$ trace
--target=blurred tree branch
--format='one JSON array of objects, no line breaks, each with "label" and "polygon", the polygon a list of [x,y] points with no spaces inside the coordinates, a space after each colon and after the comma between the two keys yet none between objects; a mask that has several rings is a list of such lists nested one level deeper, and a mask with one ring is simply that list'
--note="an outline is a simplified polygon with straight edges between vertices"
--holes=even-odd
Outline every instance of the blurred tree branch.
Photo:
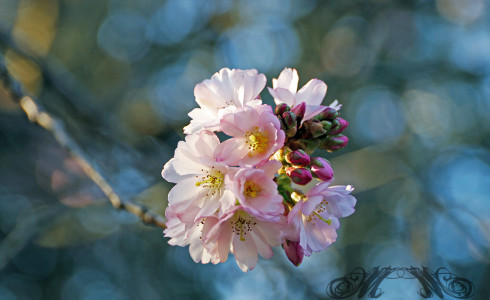
[{"label": "blurred tree branch", "polygon": [[86,153],[70,135],[66,129],[63,121],[48,112],[40,103],[37,99],[36,99],[25,94],[20,83],[14,79],[8,71],[5,65],[3,56],[0,56],[0,79],[13,100],[20,105],[30,121],[39,125],[53,134],[56,139],[62,146],[67,148],[75,158],[86,174],[104,193],[108,198],[114,208],[118,209],[125,210],[139,217],[145,223],[155,225],[165,229],[165,220],[162,216],[152,213],[145,206],[122,200],[121,198],[114,190],[108,182],[107,178],[100,172],[96,162],[90,159]]}]

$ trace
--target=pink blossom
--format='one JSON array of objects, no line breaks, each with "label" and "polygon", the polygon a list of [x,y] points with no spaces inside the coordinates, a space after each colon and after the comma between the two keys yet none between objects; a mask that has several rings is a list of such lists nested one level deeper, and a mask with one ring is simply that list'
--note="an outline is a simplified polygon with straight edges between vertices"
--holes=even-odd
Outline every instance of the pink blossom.
[{"label": "pink blossom", "polygon": [[284,145],[285,134],[281,129],[280,121],[272,112],[272,108],[267,105],[261,105],[254,108],[247,107],[242,111],[225,115],[221,121],[222,130],[226,134],[232,137],[219,145],[218,150],[218,160],[229,165],[238,165],[242,166],[251,165],[256,165],[265,161]]},{"label": "pink blossom", "polygon": [[[196,85],[194,94],[199,107],[190,112],[191,122],[184,129],[185,141],[179,142],[173,158],[166,163],[162,171],[162,177],[175,185],[170,191],[165,215],[167,219],[164,235],[169,238],[169,245],[189,246],[189,253],[195,262],[218,264],[227,260],[230,253],[234,255],[239,268],[245,272],[254,269],[260,256],[270,259],[273,255],[272,247],[281,245],[290,261],[298,266],[305,257],[329,247],[337,238],[336,230],[340,227],[339,219],[353,213],[356,200],[350,193],[354,190],[349,186],[329,186],[334,172],[326,159],[307,155],[320,145],[324,149],[334,150],[345,146],[347,139],[341,133],[348,125],[347,121],[338,117],[341,106],[335,100],[329,107],[321,105],[327,91],[327,86],[322,80],[312,79],[298,91],[298,74],[295,69],[285,68],[269,89],[277,105],[275,113],[269,105],[262,104],[260,94],[266,83],[266,78],[256,70],[243,70],[223,68],[208,79]],[[229,137],[221,143],[214,131],[221,131]]]},{"label": "pink blossom", "polygon": [[234,254],[237,264],[243,272],[254,269],[258,260],[258,254],[265,258],[270,259],[273,255],[272,247],[282,245],[283,239],[281,230],[285,223],[284,217],[281,215],[279,220],[275,222],[271,222],[263,218],[259,215],[254,215],[246,208],[242,206],[235,206],[233,210],[221,218],[218,223],[210,229],[204,240],[204,246],[214,255],[219,257],[220,262],[226,262],[230,251]]},{"label": "pink blossom", "polygon": [[[304,102],[306,105],[304,115],[301,122],[311,119],[325,109],[321,104],[327,92],[327,85],[322,81],[318,79],[312,79],[298,91],[298,87],[299,77],[296,69],[286,68],[281,73],[277,79],[273,79],[273,88],[268,88],[269,92],[274,98],[275,104],[285,103],[292,107],[299,105]],[[339,106],[337,101],[335,101],[329,106],[338,110],[341,106]]]},{"label": "pink blossom", "polygon": [[[171,190],[168,197],[169,204],[181,220],[187,222],[193,222],[200,218],[208,216],[213,216],[219,210],[223,213],[230,209],[235,203],[235,197],[232,191],[227,188],[225,184],[225,176],[233,176],[234,170],[223,163],[216,161],[215,149],[219,146],[220,142],[215,133],[205,132],[200,132],[199,134],[187,135],[185,141],[179,142],[175,155],[164,167],[162,171],[162,177],[168,181],[176,184]],[[194,207],[198,210],[191,210],[190,207]]]},{"label": "pink blossom", "polygon": [[336,231],[340,225],[339,218],[345,217],[351,215],[354,211],[356,200],[353,196],[349,195],[354,189],[350,186],[335,186],[329,187],[330,182],[323,182],[318,184],[307,193],[305,197],[293,192],[293,197],[297,202],[289,213],[288,216],[289,229],[287,239],[293,241],[298,241],[305,255],[309,256],[314,252],[318,252],[325,249],[335,242],[337,235]]},{"label": "pink blossom", "polygon": [[220,120],[224,114],[238,111],[247,106],[256,106],[262,103],[258,96],[265,86],[266,82],[266,78],[264,74],[259,74],[256,69],[244,70],[223,68],[209,79],[205,80],[201,83],[197,84],[194,90],[195,99],[200,107],[193,110],[188,114],[192,119],[189,125],[184,128],[184,133],[189,134],[195,133],[203,130],[216,131],[220,131]]},{"label": "pink blossom", "polygon": [[183,247],[189,245],[189,251],[192,258],[196,263],[201,262],[205,264],[210,262],[214,264],[219,263],[219,257],[214,253],[209,252],[204,246],[202,241],[204,237],[208,232],[218,221],[218,219],[214,217],[206,217],[192,223],[183,223],[177,216],[174,211],[172,206],[168,206],[166,209],[165,214],[167,220],[166,225],[167,227],[164,231],[165,236],[171,239],[167,242],[171,245],[175,246],[175,245]]},{"label": "pink blossom", "polygon": [[258,168],[249,167],[238,170],[235,175],[231,184],[233,184],[233,190],[240,204],[255,215],[259,214],[265,218],[272,220],[277,220],[279,215],[284,213],[283,198],[278,194],[277,185],[274,181],[275,174],[283,165],[279,162],[274,160],[270,160]]}]

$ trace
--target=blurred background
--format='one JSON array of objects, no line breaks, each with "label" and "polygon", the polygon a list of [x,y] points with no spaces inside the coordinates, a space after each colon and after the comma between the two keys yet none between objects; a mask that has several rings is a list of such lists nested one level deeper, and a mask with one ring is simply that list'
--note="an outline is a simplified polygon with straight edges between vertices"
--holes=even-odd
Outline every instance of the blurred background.
[{"label": "blurred background", "polygon": [[[0,299],[251,299],[305,299],[326,298],[325,288],[330,281],[358,267],[443,267],[473,282],[476,288],[474,299],[489,299],[490,253],[490,2],[486,0],[351,1],[279,0],[0,0],[0,62],[58,125],[58,136],[29,120],[9,86],[0,84]],[[279,248],[273,260],[260,260],[256,270],[243,275],[232,258],[220,266],[194,264],[186,248],[169,246],[159,227],[145,224],[131,213],[114,209],[99,187],[86,176],[72,153],[83,154],[87,162],[99,172],[121,199],[146,206],[151,213],[163,215],[170,186],[159,175],[183,135],[181,128],[189,123],[187,113],[194,107],[193,86],[223,67],[254,68],[266,74],[269,82],[285,67],[296,67],[300,75],[300,86],[316,76],[329,85],[324,105],[337,99],[344,104],[340,114],[351,123],[346,132],[351,143],[339,153],[319,153],[332,161],[337,184],[352,184],[356,189],[357,213],[341,221],[338,240],[330,249],[306,259],[299,268],[292,266]],[[417,299],[420,287],[416,280],[383,280],[381,299]],[[273,103],[266,90],[261,94],[266,103]]]}]

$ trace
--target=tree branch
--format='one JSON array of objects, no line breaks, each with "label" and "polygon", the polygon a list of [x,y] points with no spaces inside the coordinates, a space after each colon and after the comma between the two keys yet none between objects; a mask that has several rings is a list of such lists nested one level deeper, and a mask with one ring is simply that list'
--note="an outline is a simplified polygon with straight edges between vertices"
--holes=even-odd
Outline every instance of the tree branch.
[{"label": "tree branch", "polygon": [[0,80],[3,84],[5,88],[11,95],[13,100],[19,104],[31,122],[36,123],[53,134],[55,138],[63,147],[67,148],[77,161],[88,177],[100,188],[107,197],[114,208],[118,209],[125,210],[139,217],[145,223],[155,225],[162,228],[166,228],[165,224],[165,220],[162,216],[152,213],[144,206],[127,201],[123,201],[110,185],[107,180],[97,169],[97,164],[91,161],[86,154],[70,136],[66,130],[63,121],[55,117],[45,110],[39,102],[34,98],[25,94],[22,89],[21,84],[11,76],[6,67],[2,56],[0,56]]}]

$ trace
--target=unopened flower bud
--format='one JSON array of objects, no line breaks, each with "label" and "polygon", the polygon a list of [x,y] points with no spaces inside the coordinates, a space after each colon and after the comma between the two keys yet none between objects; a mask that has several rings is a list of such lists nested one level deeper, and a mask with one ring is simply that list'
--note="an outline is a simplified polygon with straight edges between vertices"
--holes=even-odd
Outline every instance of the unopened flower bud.
[{"label": "unopened flower bud", "polygon": [[338,150],[346,146],[348,142],[348,138],[345,136],[341,134],[334,136],[330,136],[322,142],[321,147],[326,150],[329,151],[333,151]]},{"label": "unopened flower bud", "polygon": [[327,107],[315,117],[319,119],[320,120],[333,120],[338,117],[339,114],[337,110],[333,108],[329,107]]},{"label": "unopened flower bud", "polygon": [[336,126],[332,127],[332,131],[328,134],[334,135],[338,134],[342,132],[348,127],[349,123],[344,119],[339,117],[335,119],[333,124]]},{"label": "unopened flower bud", "polygon": [[299,118],[303,118],[306,108],[306,104],[305,102],[301,102],[300,104],[293,107],[292,110],[296,115]]},{"label": "unopened flower bud", "polygon": [[329,135],[333,135],[332,132],[336,131],[339,127],[340,129],[340,122],[336,119],[332,120],[334,121],[330,121],[332,122],[332,126],[330,130]]},{"label": "unopened flower bud", "polygon": [[326,120],[322,120],[324,121],[321,121],[322,126],[324,130],[328,132],[331,128],[332,126],[332,122]]},{"label": "unopened flower bud", "polygon": [[304,144],[304,148],[305,152],[309,153],[313,153],[320,145],[320,139],[303,139],[300,141]]},{"label": "unopened flower bud", "polygon": [[310,171],[304,168],[297,168],[291,167],[286,169],[286,172],[293,182],[299,185],[305,185],[309,183],[312,179],[312,175]]},{"label": "unopened flower bud", "polygon": [[334,174],[330,164],[327,160],[321,157],[315,157],[311,159],[311,170],[314,176],[320,180],[324,181],[328,181],[332,179]]},{"label": "unopened flower bud", "polygon": [[288,162],[296,166],[303,166],[301,167],[308,166],[310,163],[310,158],[308,154],[303,151],[304,150],[299,149],[299,150],[294,151],[287,154],[285,158],[287,162]]},{"label": "unopened flower bud", "polygon": [[327,133],[327,131],[323,129],[323,126],[321,122],[317,120],[308,120],[304,122],[303,125],[304,126],[306,131],[310,133],[313,138],[316,138],[321,136]]},{"label": "unopened flower bud", "polygon": [[337,146],[339,147],[337,148],[342,148],[346,146],[348,142],[348,137],[341,134],[339,134],[332,139],[336,147]]},{"label": "unopened flower bud", "polygon": [[282,114],[282,116],[283,122],[286,129],[287,129],[298,126],[297,125],[297,121],[296,123],[297,118],[295,113],[291,111],[287,111]]},{"label": "unopened flower bud", "polygon": [[289,111],[290,111],[290,107],[285,103],[280,103],[282,104],[278,104],[275,108],[275,114],[279,116],[282,116],[284,112]]},{"label": "unopened flower bud", "polygon": [[285,252],[288,258],[295,266],[299,266],[302,262],[304,256],[304,252],[302,247],[300,245],[299,241],[297,242],[286,240],[286,242],[282,245]]}]

